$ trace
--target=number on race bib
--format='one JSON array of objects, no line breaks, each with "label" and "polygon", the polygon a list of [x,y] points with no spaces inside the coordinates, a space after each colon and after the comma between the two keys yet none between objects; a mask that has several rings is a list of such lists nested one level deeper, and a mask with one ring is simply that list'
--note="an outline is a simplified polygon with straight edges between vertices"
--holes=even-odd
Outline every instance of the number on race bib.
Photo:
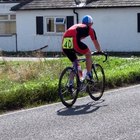
[{"label": "number on race bib", "polygon": [[63,43],[62,47],[63,45],[63,49],[73,49],[73,38],[64,38]]}]

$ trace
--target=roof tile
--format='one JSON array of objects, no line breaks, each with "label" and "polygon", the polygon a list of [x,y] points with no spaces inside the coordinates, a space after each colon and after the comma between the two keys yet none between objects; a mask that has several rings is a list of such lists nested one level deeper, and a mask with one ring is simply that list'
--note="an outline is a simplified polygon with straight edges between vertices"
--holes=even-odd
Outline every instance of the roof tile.
[{"label": "roof tile", "polygon": [[137,6],[140,7],[140,0],[30,0],[27,2],[18,4],[18,5],[13,7],[12,10],[29,10],[52,9],[64,9],[68,8],[66,9],[73,8],[94,8],[111,7],[133,7]]}]

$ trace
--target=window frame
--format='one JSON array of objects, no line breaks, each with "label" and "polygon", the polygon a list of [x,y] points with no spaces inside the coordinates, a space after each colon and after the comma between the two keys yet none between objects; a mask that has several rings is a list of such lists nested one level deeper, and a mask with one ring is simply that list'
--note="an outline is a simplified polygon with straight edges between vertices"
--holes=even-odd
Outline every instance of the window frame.
[{"label": "window frame", "polygon": [[140,33],[140,13],[137,13],[137,32]]},{"label": "window frame", "polygon": [[[9,21],[9,24],[13,24],[11,23],[15,22],[15,32],[4,33],[0,33],[0,37],[1,36],[5,35],[3,36],[8,35],[16,34],[16,19],[16,14],[11,13],[13,14],[9,13],[11,14],[7,13],[3,13],[5,14],[0,14],[0,16],[7,16],[7,19],[0,19],[0,23],[3,22],[4,22],[5,26],[7,21],[7,24]],[[12,31],[11,27],[10,29],[9,27],[9,31]],[[6,28],[5,31],[3,32],[6,32]],[[11,17],[15,17],[15,18],[13,18]]]},{"label": "window frame", "polygon": [[[52,18],[49,16],[36,16],[35,20],[36,24],[36,35],[61,35],[65,32],[56,32],[58,33],[54,32],[47,32],[46,26],[47,28],[46,23],[45,19],[47,19],[45,17],[49,18],[48,17]],[[65,31],[73,25],[74,25],[74,16],[72,15],[68,15],[66,16],[62,16],[64,17],[66,22],[65,23]],[[56,25],[57,27],[57,24]]]},{"label": "window frame", "polygon": [[[66,23],[65,20],[66,22],[66,17],[62,16],[45,16],[44,19],[44,34],[63,34],[66,30],[67,29],[66,27]],[[48,32],[47,25],[47,19],[53,19],[54,23],[54,32]],[[60,32],[57,32],[57,26],[59,25],[64,25],[64,31]],[[63,20],[62,22],[57,22],[56,20],[60,18],[64,19]]]},{"label": "window frame", "polygon": [[[66,18],[62,17],[56,17],[55,20],[55,24],[65,24],[65,22]],[[63,20],[59,22],[58,20],[57,22],[57,19],[61,19]]]}]

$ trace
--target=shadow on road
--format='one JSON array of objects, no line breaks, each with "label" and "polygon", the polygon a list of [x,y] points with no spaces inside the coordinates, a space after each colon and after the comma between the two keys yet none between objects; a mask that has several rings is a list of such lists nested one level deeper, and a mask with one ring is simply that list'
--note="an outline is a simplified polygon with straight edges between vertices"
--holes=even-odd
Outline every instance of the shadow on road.
[{"label": "shadow on road", "polygon": [[106,100],[101,99],[103,100],[100,100],[95,102],[93,101],[87,104],[81,105],[77,105],[70,108],[66,108],[66,107],[61,109],[57,111],[57,115],[65,116],[78,115],[87,114],[97,111],[99,108],[107,106],[108,105],[103,105],[102,103]]}]

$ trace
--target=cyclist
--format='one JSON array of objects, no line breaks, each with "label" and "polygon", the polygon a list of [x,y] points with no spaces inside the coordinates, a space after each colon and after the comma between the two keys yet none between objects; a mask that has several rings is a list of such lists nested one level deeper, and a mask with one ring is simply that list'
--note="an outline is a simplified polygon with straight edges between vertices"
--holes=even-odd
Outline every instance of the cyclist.
[{"label": "cyclist", "polygon": [[64,53],[69,59],[73,64],[78,66],[79,64],[77,62],[77,57],[76,53],[78,53],[84,55],[85,55],[86,59],[86,65],[87,73],[86,77],[88,80],[92,80],[92,76],[91,69],[92,65],[91,52],[87,45],[80,40],[84,39],[86,37],[90,36],[91,40],[92,40],[95,47],[97,51],[101,51],[100,45],[97,39],[96,34],[94,30],[91,26],[93,25],[93,20],[91,16],[89,15],[87,15],[83,17],[82,22],[83,23],[79,23],[72,26],[64,33],[62,43],[62,48]]}]

